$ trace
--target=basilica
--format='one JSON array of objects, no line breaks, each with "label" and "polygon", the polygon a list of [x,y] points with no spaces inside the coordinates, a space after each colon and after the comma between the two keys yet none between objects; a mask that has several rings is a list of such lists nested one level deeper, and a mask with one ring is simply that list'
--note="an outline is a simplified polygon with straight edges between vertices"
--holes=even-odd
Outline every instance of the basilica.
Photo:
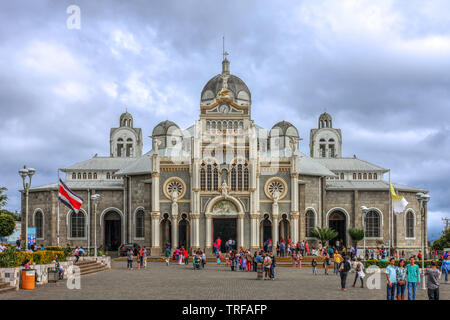
[{"label": "basilica", "polygon": [[[112,128],[110,134],[110,155],[95,157],[63,168],[65,184],[84,200],[81,210],[77,215],[58,201],[58,182],[30,189],[28,224],[36,229],[38,245],[66,245],[117,250],[121,244],[134,243],[150,248],[152,257],[161,255],[169,241],[172,245],[203,249],[210,253],[214,241],[219,237],[223,240],[234,239],[237,246],[255,250],[263,247],[264,241],[291,238],[294,242],[307,240],[314,245],[318,241],[311,235],[315,227],[330,227],[338,232],[337,237],[329,242],[332,246],[337,240],[348,246],[352,245],[348,230],[352,228],[365,229],[365,245],[371,248],[391,245],[400,250],[415,252],[421,247],[422,233],[422,227],[427,220],[427,206],[423,206],[424,220],[415,193],[427,191],[394,183],[395,191],[409,202],[403,213],[391,216],[391,202],[387,177],[389,170],[353,156],[345,158],[342,153],[343,132],[335,127],[331,115],[324,113],[320,115],[314,129],[310,130],[309,155],[299,152],[300,134],[294,124],[284,121],[276,123],[269,130],[257,125],[251,118],[252,98],[249,88],[240,78],[230,73],[230,63],[226,57],[222,60],[222,71],[207,82],[200,94],[200,118],[184,130],[172,121],[162,121],[151,132],[152,149],[144,154],[142,129],[134,127],[132,114],[126,112],[121,115],[117,128]],[[96,193],[102,197],[95,206],[92,197]],[[25,197],[22,191],[22,212],[25,212]]]}]

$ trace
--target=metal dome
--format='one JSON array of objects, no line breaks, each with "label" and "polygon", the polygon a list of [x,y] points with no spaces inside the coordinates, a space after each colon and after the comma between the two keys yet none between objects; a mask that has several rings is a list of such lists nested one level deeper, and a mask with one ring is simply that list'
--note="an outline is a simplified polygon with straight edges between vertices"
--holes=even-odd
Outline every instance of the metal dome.
[{"label": "metal dome", "polygon": [[171,121],[167,120],[162,122],[161,122],[156,126],[155,127],[152,133],[152,136],[156,137],[161,136],[165,136],[169,134],[173,135],[172,132],[170,132],[168,131],[172,128],[176,129],[171,131],[180,132],[182,132],[181,131],[178,125]]},{"label": "metal dome", "polygon": [[285,121],[282,121],[277,123],[272,127],[271,132],[274,130],[278,129],[280,131],[279,133],[280,137],[281,135],[286,136],[299,137],[298,131],[294,125],[289,122]]}]

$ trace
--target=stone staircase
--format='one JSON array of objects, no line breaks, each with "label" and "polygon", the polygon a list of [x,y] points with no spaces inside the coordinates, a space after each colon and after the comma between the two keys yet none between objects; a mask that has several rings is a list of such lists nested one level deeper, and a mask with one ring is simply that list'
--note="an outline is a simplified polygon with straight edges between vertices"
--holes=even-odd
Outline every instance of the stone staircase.
[{"label": "stone staircase", "polygon": [[0,293],[2,293],[10,291],[15,290],[15,287],[8,285],[10,284],[6,282],[2,279],[0,279]]},{"label": "stone staircase", "polygon": [[80,268],[80,275],[85,275],[99,272],[108,270],[109,268],[98,261],[82,261],[74,264]]},{"label": "stone staircase", "polygon": [[[319,256],[304,256],[302,262],[302,268],[312,268],[311,261],[312,263],[312,259],[315,259],[317,263],[317,268],[323,268],[323,264],[324,258]],[[293,265],[291,257],[276,257],[276,262],[278,267],[292,267]],[[147,262],[165,262],[165,257],[147,257]],[[206,260],[207,264],[212,264],[217,265],[217,260],[214,256],[209,256]],[[113,260],[116,261],[121,261],[126,262],[127,258],[125,257],[120,257]],[[220,265],[225,265],[225,261],[221,261]],[[192,262],[192,257],[188,257],[191,264]],[[175,262],[171,258],[171,263]],[[333,264],[329,267],[333,268]],[[136,261],[136,258],[133,260]]]}]

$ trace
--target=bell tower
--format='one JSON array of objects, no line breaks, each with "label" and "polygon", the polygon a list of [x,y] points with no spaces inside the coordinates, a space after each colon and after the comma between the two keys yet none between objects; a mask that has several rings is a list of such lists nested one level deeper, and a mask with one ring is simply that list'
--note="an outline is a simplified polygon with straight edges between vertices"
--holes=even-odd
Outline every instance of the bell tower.
[{"label": "bell tower", "polygon": [[321,114],[318,120],[318,129],[311,129],[310,136],[310,156],[318,158],[338,158],[342,157],[342,137],[340,129],[334,129],[332,125],[332,116],[325,112]]}]

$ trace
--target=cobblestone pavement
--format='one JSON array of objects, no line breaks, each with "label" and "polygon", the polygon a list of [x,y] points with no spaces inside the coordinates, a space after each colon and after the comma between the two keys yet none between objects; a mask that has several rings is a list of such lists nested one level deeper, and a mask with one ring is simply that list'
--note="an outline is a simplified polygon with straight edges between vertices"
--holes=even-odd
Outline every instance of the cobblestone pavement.
[{"label": "cobblestone pavement", "polygon": [[[317,276],[313,276],[310,268],[297,269],[286,267],[276,268],[276,279],[272,281],[264,281],[256,280],[256,272],[231,272],[229,268],[223,266],[207,265],[205,270],[194,271],[191,265],[173,265],[167,266],[162,263],[149,263],[148,269],[134,270],[130,271],[126,269],[126,262],[113,262],[111,270],[81,277],[81,289],[68,289],[65,282],[47,284],[38,286],[35,290],[21,290],[0,294],[0,300],[17,299],[33,300],[38,299],[55,299],[60,300],[83,299],[173,299],[206,300],[214,299],[225,300],[242,299],[246,300],[257,299],[275,300],[280,299],[296,300],[311,299],[330,300],[341,299],[383,300],[386,296],[385,277],[382,273],[381,289],[354,288],[350,287],[354,278],[354,273],[350,273],[347,282],[348,291],[344,292],[340,290],[340,277],[335,275],[324,275],[322,268]],[[440,293],[441,300],[450,300],[450,284],[442,283]],[[418,289],[417,294],[417,300],[427,299],[426,290]]]}]

